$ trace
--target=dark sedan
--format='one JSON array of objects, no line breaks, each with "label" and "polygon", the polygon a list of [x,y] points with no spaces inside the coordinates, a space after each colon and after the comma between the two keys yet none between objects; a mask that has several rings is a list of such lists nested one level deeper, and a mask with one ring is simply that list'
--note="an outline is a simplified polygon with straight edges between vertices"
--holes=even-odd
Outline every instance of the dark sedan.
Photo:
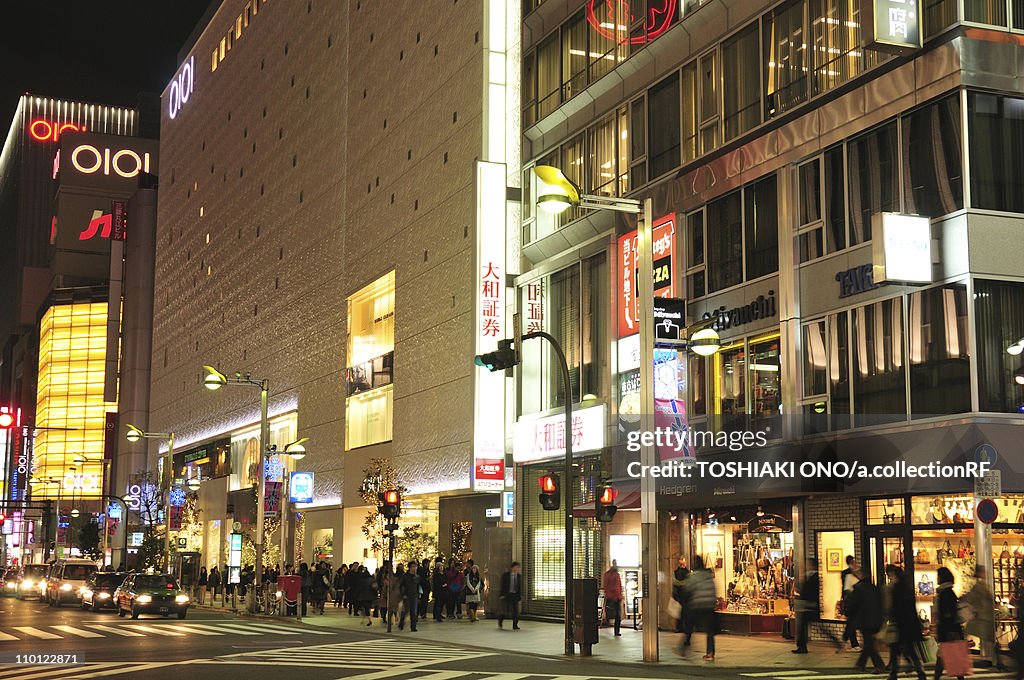
[{"label": "dark sedan", "polygon": [[103,608],[116,608],[114,593],[127,577],[126,573],[98,572],[91,575],[81,590],[81,609],[91,609],[96,612]]},{"label": "dark sedan", "polygon": [[167,616],[173,613],[180,619],[185,619],[190,599],[178,586],[173,577],[169,575],[129,574],[121,585],[116,589],[114,597],[119,616],[124,616],[130,613],[132,618],[136,619],[143,613]]}]

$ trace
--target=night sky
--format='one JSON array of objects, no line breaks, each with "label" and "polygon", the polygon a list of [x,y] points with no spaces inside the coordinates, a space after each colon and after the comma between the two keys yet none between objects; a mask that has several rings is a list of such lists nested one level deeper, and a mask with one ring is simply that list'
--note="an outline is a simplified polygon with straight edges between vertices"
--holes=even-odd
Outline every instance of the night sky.
[{"label": "night sky", "polygon": [[215,0],[56,0],[39,5],[25,0],[13,0],[4,7],[5,20],[0,43],[0,135],[6,135],[20,96],[26,92],[42,96],[132,107],[136,106],[138,91],[149,91],[160,94],[178,66],[177,54],[208,6]]}]

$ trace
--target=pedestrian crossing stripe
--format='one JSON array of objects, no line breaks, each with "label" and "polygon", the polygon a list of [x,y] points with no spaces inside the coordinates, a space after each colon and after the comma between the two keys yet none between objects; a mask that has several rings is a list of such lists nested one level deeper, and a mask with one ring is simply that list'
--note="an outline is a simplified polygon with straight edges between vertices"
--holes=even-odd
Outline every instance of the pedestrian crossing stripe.
[{"label": "pedestrian crossing stripe", "polygon": [[[834,673],[825,673],[818,671],[807,669],[800,670],[748,673],[740,673],[742,677],[757,678],[768,680],[855,680],[881,677],[872,673],[850,672],[843,672],[840,668]],[[1016,677],[1011,673],[993,672],[987,669],[977,669],[973,675],[983,676],[985,680],[995,680],[999,678],[1007,678]]]},{"label": "pedestrian crossing stripe", "polygon": [[155,663],[147,662],[115,662],[111,663],[89,663],[55,666],[51,665],[39,666],[11,665],[4,664],[0,666],[0,680],[83,680],[94,678],[110,677],[127,673],[138,673],[149,669],[167,666],[172,664],[160,662]]},{"label": "pedestrian crossing stripe", "polygon": [[337,643],[304,647],[245,652],[217,657],[214,661],[235,664],[262,665],[291,665],[307,667],[336,667],[340,665],[352,669],[409,668],[432,664],[493,656],[492,652],[483,652],[451,647],[387,639],[376,639],[355,642]]},{"label": "pedestrian crossing stripe", "polygon": [[190,637],[205,636],[271,636],[334,635],[334,632],[317,631],[295,626],[276,626],[271,624],[223,623],[212,621],[183,623],[123,623],[117,624],[79,623],[75,625],[15,626],[0,630],[0,647],[6,642],[18,642],[30,640],[92,639],[114,637],[131,637],[138,638],[150,636]]}]

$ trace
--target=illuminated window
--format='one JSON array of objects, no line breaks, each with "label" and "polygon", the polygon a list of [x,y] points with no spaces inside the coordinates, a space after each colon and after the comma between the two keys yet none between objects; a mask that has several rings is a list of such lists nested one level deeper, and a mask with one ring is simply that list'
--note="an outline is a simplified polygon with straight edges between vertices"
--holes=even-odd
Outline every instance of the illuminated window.
[{"label": "illuminated window", "polygon": [[348,303],[348,326],[346,385],[347,389],[346,412],[346,450],[392,440],[394,330],[395,278],[393,270],[349,298]]},{"label": "illuminated window", "polygon": [[104,402],[107,302],[56,305],[46,311],[40,324],[40,335],[36,414],[36,423],[40,428],[35,440],[36,477],[41,480],[54,479],[54,484],[33,485],[32,494],[34,499],[56,499],[59,493],[62,497],[95,497],[102,492],[105,421],[107,412],[116,410],[116,402]]},{"label": "illuminated window", "polygon": [[236,18],[235,31],[234,35],[236,39],[240,38],[242,34],[242,15],[240,15]]},{"label": "illuminated window", "polygon": [[214,49],[212,54],[211,65],[211,71],[216,71],[219,59],[219,54],[217,49]]},{"label": "illuminated window", "polygon": [[225,38],[221,38],[219,46],[219,57],[221,61],[225,58],[227,50],[226,40]]}]

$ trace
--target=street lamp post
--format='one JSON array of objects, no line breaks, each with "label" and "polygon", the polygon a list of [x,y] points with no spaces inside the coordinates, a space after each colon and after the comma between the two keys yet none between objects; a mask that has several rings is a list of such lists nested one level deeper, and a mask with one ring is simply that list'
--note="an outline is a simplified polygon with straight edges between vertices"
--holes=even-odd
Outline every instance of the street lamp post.
[{"label": "street lamp post", "polygon": [[[638,216],[638,264],[636,296],[639,302],[641,429],[650,432],[654,430],[654,391],[653,387],[654,311],[652,240],[653,201],[649,198],[642,201],[632,199],[581,194],[578,188],[558,169],[551,166],[539,165],[533,169],[542,184],[537,200],[539,208],[556,215],[573,206],[596,210],[608,210]],[[658,584],[659,551],[656,500],[656,479],[644,474],[641,478],[640,504],[641,510],[642,571],[644,581],[641,585],[643,620],[643,661],[658,661],[658,623],[659,617]],[[694,334],[690,340],[695,352],[704,356],[718,350],[717,333],[701,324],[702,338]],[[657,465],[657,451],[651,438],[641,438],[640,463],[650,469]],[[567,556],[571,526],[567,520]],[[567,438],[572,428],[567,416]],[[567,568],[567,594],[570,586]],[[566,617],[572,612],[567,605]]]},{"label": "street lamp post", "polygon": [[[205,371],[204,386],[211,390],[216,390],[225,385],[242,385],[260,388],[260,445],[259,468],[257,475],[257,521],[255,547],[256,558],[255,585],[257,592],[262,592],[263,580],[263,538],[265,518],[265,475],[264,464],[269,446],[269,424],[268,415],[269,381],[265,379],[253,379],[250,374],[236,373],[230,378],[212,366],[203,365]],[[250,611],[255,609],[257,598],[251,598],[249,602]]]},{"label": "street lamp post", "polygon": [[135,443],[141,438],[163,440],[167,442],[168,448],[164,462],[162,480],[165,513],[164,558],[167,573],[171,573],[170,554],[170,496],[173,479],[173,463],[174,441],[174,432],[147,432],[130,424],[126,424],[128,429],[126,435],[127,441]]}]

